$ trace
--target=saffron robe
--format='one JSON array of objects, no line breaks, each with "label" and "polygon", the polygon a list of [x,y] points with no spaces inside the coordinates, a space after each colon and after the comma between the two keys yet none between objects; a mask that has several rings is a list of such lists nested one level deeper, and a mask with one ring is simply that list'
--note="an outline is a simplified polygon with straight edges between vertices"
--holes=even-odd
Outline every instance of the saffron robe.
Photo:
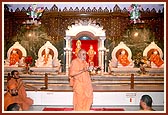
[{"label": "saffron robe", "polygon": [[27,97],[27,95],[24,85],[24,83],[21,78],[16,79],[12,78],[8,81],[8,84],[6,85],[10,85],[11,83],[15,83],[17,86],[18,94],[19,96],[25,103],[21,105],[22,110],[29,110],[30,106],[33,104],[33,100],[31,98]]},{"label": "saffron robe", "polygon": [[119,63],[123,65],[124,66],[128,66],[130,64],[130,60],[129,62],[127,55],[119,55],[118,59]]},{"label": "saffron robe", "polygon": [[12,96],[9,92],[6,92],[4,95],[4,110],[6,111],[8,106],[11,104],[16,103],[17,103],[21,106],[25,106],[26,102],[25,104],[24,100],[23,100],[18,96],[20,95],[16,96]]},{"label": "saffron robe", "polygon": [[[71,77],[71,80],[73,80],[73,84],[71,84],[73,88],[73,102],[74,110],[77,111],[89,111],[93,102],[93,91],[90,75],[88,71],[82,72],[83,73],[79,74],[78,73],[89,65],[88,64],[86,61],[83,61],[78,58],[74,59],[71,63],[69,71],[69,75],[73,77]],[[78,74],[78,75],[74,76],[72,75],[76,75],[74,74]]]},{"label": "saffron robe", "polygon": [[150,61],[154,63],[157,67],[160,67],[164,62],[163,61],[158,54],[152,54],[150,57]]},{"label": "saffron robe", "polygon": [[15,65],[18,61],[19,63],[19,56],[16,52],[16,54],[11,54],[10,57],[10,65]]},{"label": "saffron robe", "polygon": [[96,52],[95,53],[94,49],[89,49],[88,52],[87,52],[89,57],[88,62],[93,62],[94,56]]}]

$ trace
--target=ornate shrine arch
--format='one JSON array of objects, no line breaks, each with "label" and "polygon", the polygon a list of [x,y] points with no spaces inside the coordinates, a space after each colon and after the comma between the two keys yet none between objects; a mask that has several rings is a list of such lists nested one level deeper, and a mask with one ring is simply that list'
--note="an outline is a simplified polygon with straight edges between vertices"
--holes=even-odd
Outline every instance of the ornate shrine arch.
[{"label": "ornate shrine arch", "polygon": [[85,36],[89,37],[93,40],[98,40],[98,37],[96,36],[94,36],[94,34],[88,31],[84,31],[80,32],[75,36],[74,37],[72,36],[73,41],[75,38],[77,40],[81,37]]},{"label": "ornate shrine arch", "polygon": [[[95,23],[90,20],[88,21],[84,21],[80,20],[79,22],[75,24],[68,27],[68,30],[66,30],[66,37],[64,38],[66,41],[66,47],[64,49],[66,53],[66,74],[68,74],[70,64],[72,57],[72,40],[74,39],[78,39],[80,35],[81,36],[84,35],[88,35],[94,39],[94,40],[98,40],[98,66],[104,67],[104,54],[106,50],[106,48],[104,46],[104,40],[106,39],[105,30],[103,30],[103,27],[101,27]],[[102,75],[104,72],[104,68],[102,71]]]}]

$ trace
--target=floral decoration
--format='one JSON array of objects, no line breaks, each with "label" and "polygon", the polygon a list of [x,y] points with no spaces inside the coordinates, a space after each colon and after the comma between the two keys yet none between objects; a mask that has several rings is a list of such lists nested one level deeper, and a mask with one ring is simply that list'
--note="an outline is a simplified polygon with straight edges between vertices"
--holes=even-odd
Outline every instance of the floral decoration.
[{"label": "floral decoration", "polygon": [[32,20],[39,19],[42,15],[43,10],[44,12],[44,7],[37,7],[37,5],[35,4],[33,4],[29,6],[27,14],[27,15],[31,16],[29,17],[34,19]]},{"label": "floral decoration", "polygon": [[128,9],[131,23],[135,23],[140,22],[140,19],[139,19],[141,15],[140,11],[142,10],[142,9],[141,5],[135,4],[131,4],[129,8]]},{"label": "floral decoration", "polygon": [[27,56],[25,59],[26,66],[31,65],[33,61],[33,58],[31,56]]}]

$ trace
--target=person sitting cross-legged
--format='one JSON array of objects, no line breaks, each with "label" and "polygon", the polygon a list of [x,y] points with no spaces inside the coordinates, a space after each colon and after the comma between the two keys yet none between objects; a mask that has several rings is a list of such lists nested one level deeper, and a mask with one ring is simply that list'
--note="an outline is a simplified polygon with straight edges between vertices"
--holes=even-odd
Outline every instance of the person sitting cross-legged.
[{"label": "person sitting cross-legged", "polygon": [[7,91],[4,95],[4,110],[7,111],[10,109],[10,105],[13,106],[10,104],[16,103],[20,105],[22,110],[23,109],[25,108],[23,108],[26,104],[26,103],[18,94],[17,85],[14,83],[10,84],[7,86]]},{"label": "person sitting cross-legged", "polygon": [[30,107],[33,103],[33,98],[32,100],[29,96],[28,98],[27,95],[25,87],[29,87],[33,88],[36,92],[37,90],[38,89],[32,86],[28,85],[25,83],[23,81],[19,76],[19,72],[17,70],[13,70],[11,73],[12,77],[7,83],[7,90],[9,86],[10,88],[10,85],[16,84],[17,89],[18,93],[18,96],[21,97],[19,98],[23,100],[25,104],[23,105],[21,105],[21,106],[23,110],[29,110]]}]

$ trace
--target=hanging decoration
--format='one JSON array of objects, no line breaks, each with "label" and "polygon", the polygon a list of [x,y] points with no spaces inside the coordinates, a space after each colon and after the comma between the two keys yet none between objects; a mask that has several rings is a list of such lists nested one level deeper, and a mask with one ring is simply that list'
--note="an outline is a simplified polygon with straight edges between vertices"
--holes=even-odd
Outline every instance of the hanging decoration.
[{"label": "hanging decoration", "polygon": [[27,20],[26,22],[23,22],[23,24],[35,24],[36,25],[41,24],[41,22],[36,20],[39,20],[42,15],[43,11],[44,11],[44,7],[37,7],[37,5],[35,4],[33,4],[28,7],[28,12],[26,13],[29,17],[31,20]]},{"label": "hanging decoration", "polygon": [[133,24],[138,23],[140,22],[140,18],[141,14],[140,12],[142,9],[141,5],[135,4],[131,4],[129,8],[128,9],[131,23],[135,23]]},{"label": "hanging decoration", "polygon": [[34,19],[32,20],[39,19],[42,15],[42,11],[43,13],[44,9],[43,7],[37,7],[37,5],[35,4],[33,4],[29,6],[27,14],[28,16],[29,14],[30,18]]}]

